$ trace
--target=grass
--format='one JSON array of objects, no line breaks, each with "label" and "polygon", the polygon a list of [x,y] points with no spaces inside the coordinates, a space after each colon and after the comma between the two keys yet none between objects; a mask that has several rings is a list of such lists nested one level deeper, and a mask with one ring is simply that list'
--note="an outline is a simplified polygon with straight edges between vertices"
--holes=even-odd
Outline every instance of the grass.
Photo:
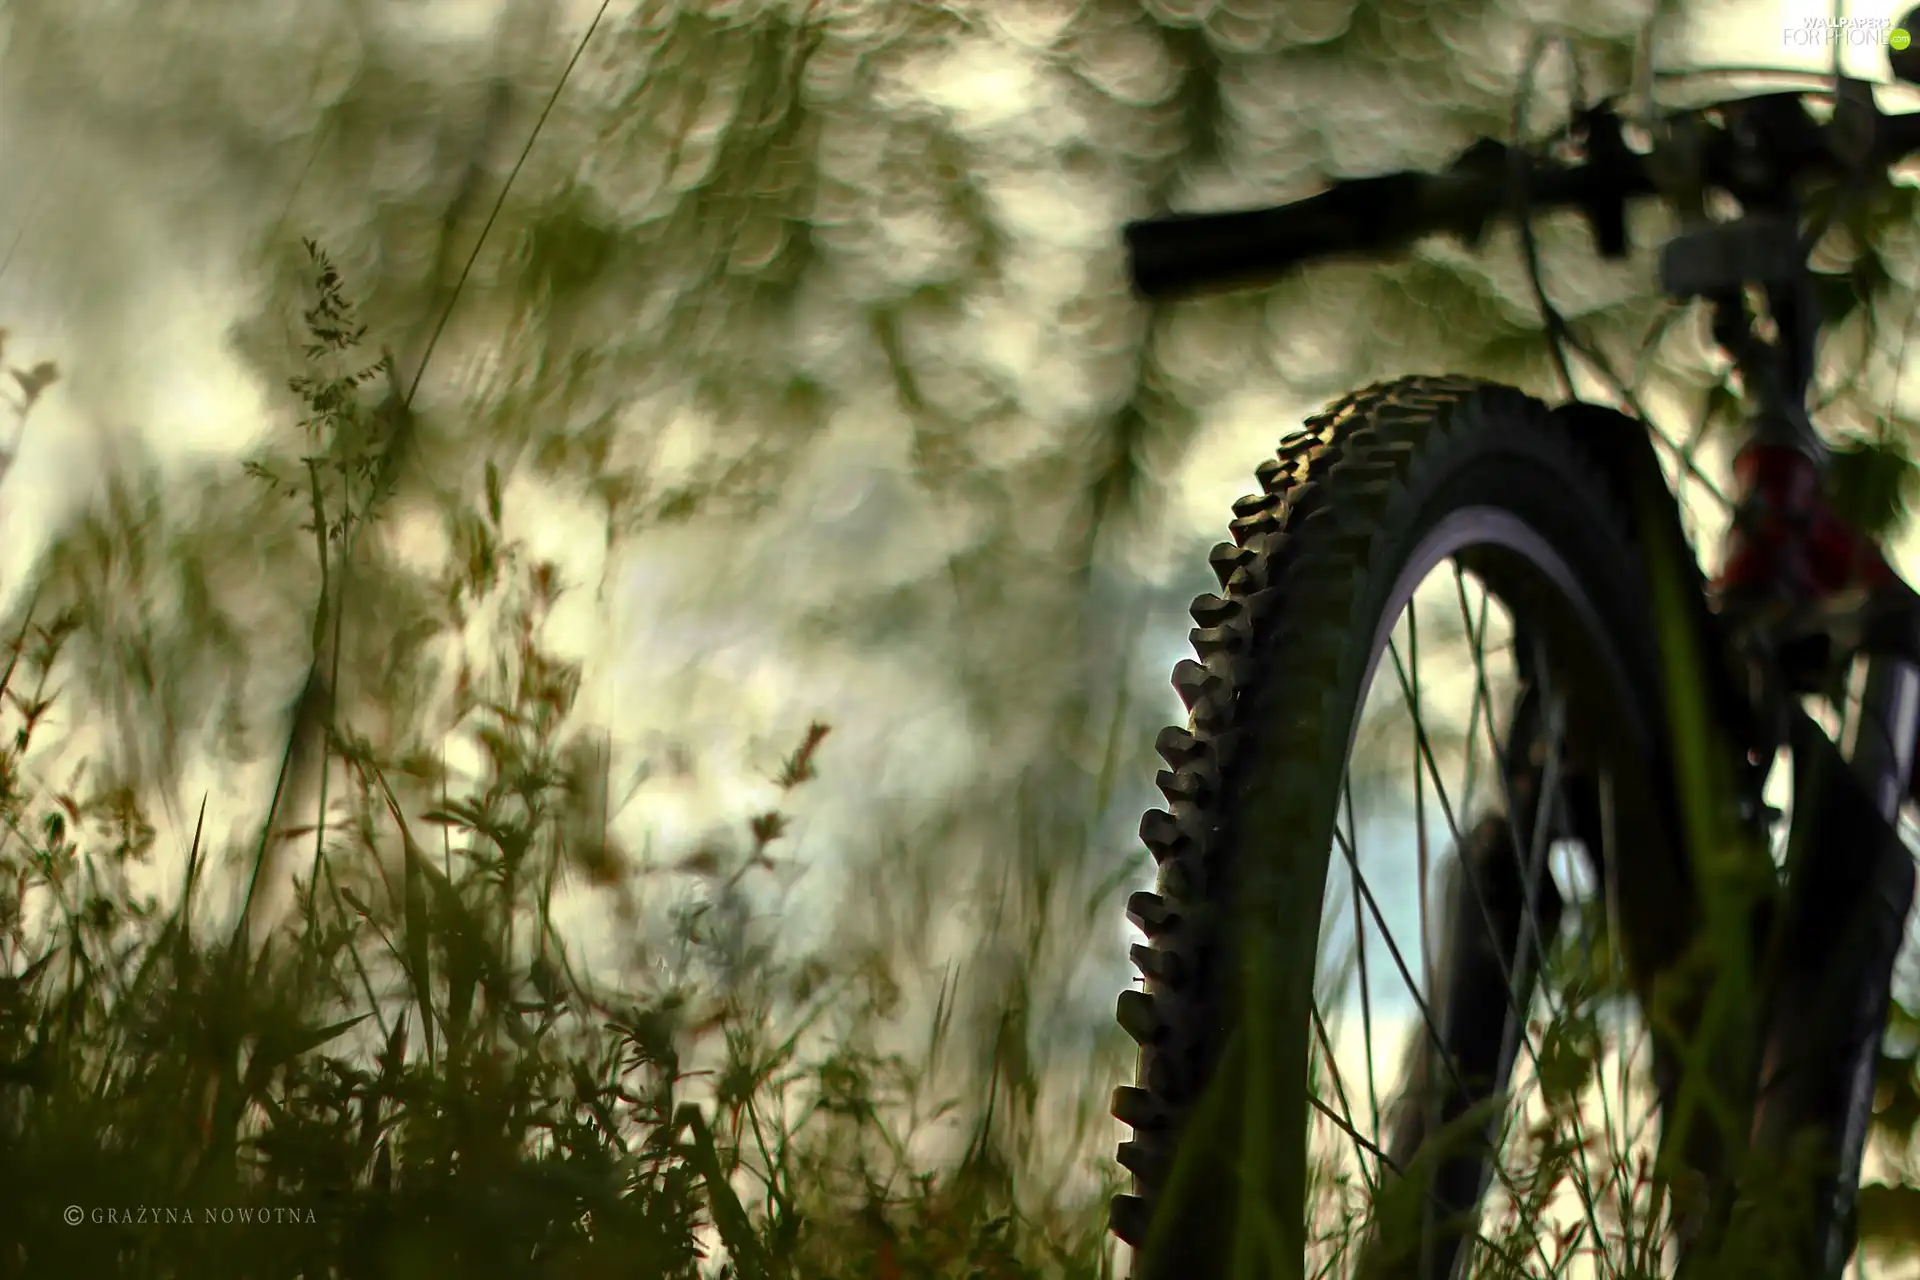
[{"label": "grass", "polygon": [[[790,955],[778,945],[779,909],[755,880],[786,855],[791,818],[832,759],[828,726],[811,726],[778,771],[781,804],[675,866],[639,865],[609,831],[607,759],[576,713],[581,672],[547,645],[544,630],[566,584],[503,534],[504,481],[491,464],[473,504],[451,521],[446,631],[488,622],[488,661],[460,665],[453,734],[478,749],[479,768],[453,770],[438,752],[380,746],[354,727],[339,665],[360,584],[361,535],[376,524],[402,419],[379,395],[392,366],[359,358],[365,335],[336,270],[314,247],[307,367],[290,385],[306,408],[298,450],[249,463],[248,474],[301,515],[318,589],[310,618],[311,672],[290,731],[274,811],[248,848],[211,849],[197,827],[175,886],[156,894],[157,836],[138,796],[122,786],[60,787],[46,777],[47,738],[79,616],[25,617],[0,656],[0,1202],[8,1206],[0,1275],[170,1277],[817,1277],[1095,1280],[1116,1274],[1102,1210],[1119,1179],[1101,1110],[1121,1059],[1102,1046],[1074,1106],[1041,1114],[1030,1001],[989,1011],[984,1071],[953,1070],[953,1061],[983,1056],[943,984],[922,1038],[903,1047],[895,962],[863,953]],[[1621,1277],[1659,1274],[1649,1229],[1686,1193],[1628,1152],[1592,1166],[1577,1121],[1610,1048],[1592,1011],[1606,984],[1563,957],[1561,999],[1538,1032],[1544,1058],[1509,1136],[1519,1157],[1475,1274],[1570,1276],[1603,1244]],[[1420,1168],[1379,1197],[1332,1165],[1309,1177],[1315,1251],[1337,1258],[1367,1231],[1418,1222]],[[1882,1122],[1896,1176],[1862,1199],[1866,1233],[1897,1244],[1914,1233],[1902,1143],[1920,1120],[1911,1033],[1890,1045]],[[569,892],[605,900],[643,956],[615,979],[576,956],[559,922]],[[1689,756],[1696,815],[1716,814],[1703,742]],[[1016,953],[1039,955],[1047,912],[1017,912]],[[56,371],[44,365],[21,376],[20,424]],[[1065,1153],[1035,1138],[1045,1124],[1065,1135]]]},{"label": "grass", "polygon": [[[898,979],[866,956],[788,955],[770,944],[779,920],[754,880],[784,852],[791,813],[830,764],[830,732],[816,724],[794,746],[777,781],[785,803],[676,867],[637,865],[608,831],[606,762],[575,715],[580,674],[542,639],[564,583],[501,533],[503,486],[492,466],[473,508],[455,520],[456,557],[444,585],[451,618],[491,618],[491,662],[461,668],[456,734],[477,748],[482,765],[462,773],[429,752],[388,756],[350,722],[338,659],[356,588],[357,538],[376,521],[395,422],[376,401],[390,367],[355,360],[364,336],[337,272],[315,248],[308,368],[291,386],[307,408],[297,457],[251,463],[249,472],[302,513],[320,588],[311,619],[313,672],[290,734],[275,813],[248,849],[212,849],[198,827],[172,890],[152,888],[162,852],[138,796],[55,786],[41,774],[76,615],[26,619],[0,654],[0,950],[0,1198],[7,1206],[0,1275],[63,1277],[696,1277],[1108,1277],[1114,1270],[1101,1209],[1112,1179],[1105,1136],[1080,1144],[1085,1159],[1051,1160],[1031,1138],[1032,1066],[1024,1054],[998,1053],[971,1093],[954,1091],[954,1002],[943,1001],[917,1051],[889,1046]],[[603,899],[632,930],[644,958],[614,979],[583,964],[556,921],[567,892]]]}]

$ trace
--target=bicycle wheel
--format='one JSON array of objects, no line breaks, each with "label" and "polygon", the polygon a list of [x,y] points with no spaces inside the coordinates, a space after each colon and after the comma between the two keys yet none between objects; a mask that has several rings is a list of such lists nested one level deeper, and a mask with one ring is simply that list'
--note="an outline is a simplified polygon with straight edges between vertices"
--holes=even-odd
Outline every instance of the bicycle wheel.
[{"label": "bicycle wheel", "polygon": [[[1136,1277],[1260,1274],[1452,1276],[1475,1255],[1516,1260],[1481,1229],[1487,1213],[1546,1215],[1554,1195],[1579,1202],[1558,1243],[1625,1248],[1660,1266],[1659,1203],[1649,1204],[1648,1117],[1665,1090],[1647,1082],[1645,1045],[1612,1034],[1617,1014],[1682,952],[1696,916],[1675,813],[1651,595],[1628,496],[1596,446],[1595,425],[1508,389],[1457,377],[1379,384],[1333,405],[1256,470],[1262,491],[1236,503],[1233,537],[1210,556],[1224,590],[1193,602],[1195,659],[1180,662],[1172,677],[1192,720],[1159,736],[1169,810],[1148,812],[1140,833],[1159,864],[1158,892],[1132,895],[1128,915],[1149,941],[1132,949],[1145,988],[1121,994],[1117,1018],[1142,1049],[1136,1084],[1115,1090],[1113,1113],[1135,1131],[1118,1153],[1135,1189],[1113,1202],[1112,1228],[1136,1248]],[[1493,800],[1478,818],[1444,783],[1475,772]],[[1514,1158],[1556,1157],[1558,1190],[1513,1172]],[[1335,976],[1360,976],[1360,999],[1330,1000],[1322,958],[1332,950]],[[1522,1221],[1507,1245],[1542,1254],[1543,1227]],[[1398,1003],[1373,1003],[1366,984],[1388,977],[1406,988]],[[1593,1133],[1619,1139],[1598,1170],[1585,1165]],[[1423,691],[1452,706],[1452,732],[1424,712]],[[1412,727],[1402,738],[1381,727],[1397,699]],[[1410,805],[1387,796],[1396,769],[1412,776]],[[1397,943],[1394,927],[1423,925],[1415,947]],[[1348,1072],[1357,1040],[1367,1080]],[[1542,1120],[1573,1123],[1571,1144]]]}]

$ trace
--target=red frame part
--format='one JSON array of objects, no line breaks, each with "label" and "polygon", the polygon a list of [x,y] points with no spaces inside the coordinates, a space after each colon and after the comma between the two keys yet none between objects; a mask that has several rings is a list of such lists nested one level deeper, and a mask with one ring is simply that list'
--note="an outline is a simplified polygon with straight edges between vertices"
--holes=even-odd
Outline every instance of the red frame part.
[{"label": "red frame part", "polygon": [[1740,452],[1733,466],[1736,486],[1735,520],[1727,541],[1725,563],[1713,585],[1717,593],[1754,591],[1783,595],[1795,603],[1815,603],[1844,591],[1892,586],[1900,581],[1877,544],[1833,511],[1824,497],[1820,467],[1803,453],[1788,447],[1753,445]]}]

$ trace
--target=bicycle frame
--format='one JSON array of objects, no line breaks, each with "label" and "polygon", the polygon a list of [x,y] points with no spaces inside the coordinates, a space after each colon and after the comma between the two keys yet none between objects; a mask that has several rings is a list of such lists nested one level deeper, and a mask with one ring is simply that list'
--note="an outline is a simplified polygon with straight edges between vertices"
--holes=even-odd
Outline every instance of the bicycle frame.
[{"label": "bicycle frame", "polygon": [[[1920,665],[1903,656],[1879,655],[1868,658],[1860,713],[1854,720],[1846,754],[1887,828],[1877,846],[1885,855],[1867,863],[1867,909],[1882,909],[1877,949],[1854,987],[1865,1007],[1857,1011],[1871,1026],[1870,1038],[1857,1048],[1851,1062],[1839,1132],[1838,1178],[1829,1230],[1851,1229],[1852,1212],[1873,1111],[1876,1068],[1891,997],[1893,969],[1913,903],[1916,871],[1896,831],[1901,805],[1912,789],[1916,738],[1920,738]],[[1839,1274],[1852,1251],[1851,1240],[1836,1234],[1827,1244],[1824,1261],[1829,1274]]]},{"label": "bicycle frame", "polygon": [[[1822,1229],[1809,1269],[1838,1278],[1852,1251],[1854,1201],[1872,1113],[1874,1072],[1888,1009],[1893,968],[1915,893],[1916,866],[1897,833],[1901,805],[1920,796],[1920,596],[1896,575],[1879,547],[1834,513],[1821,496],[1827,453],[1807,410],[1819,323],[1795,183],[1805,175],[1852,177],[1920,152],[1920,114],[1884,116],[1862,82],[1838,80],[1831,124],[1815,123],[1797,92],[1764,94],[1665,117],[1655,156],[1637,155],[1624,140],[1621,121],[1604,102],[1578,117],[1586,159],[1571,166],[1483,138],[1440,174],[1404,172],[1344,181],[1313,197],[1277,208],[1163,216],[1126,228],[1134,287],[1149,299],[1273,279],[1318,256],[1390,253],[1425,235],[1450,232],[1472,243],[1493,219],[1557,208],[1583,212],[1603,257],[1627,253],[1625,206],[1630,198],[1660,195],[1695,220],[1662,252],[1661,281],[1667,294],[1712,304],[1715,340],[1733,356],[1749,411],[1748,442],[1735,460],[1735,520],[1708,596],[1688,602],[1692,640],[1733,660],[1706,664],[1715,714],[1742,721],[1733,736],[1752,814],[1765,810],[1759,793],[1778,748],[1791,745],[1796,771],[1786,880],[1775,899],[1766,955],[1792,959],[1764,1010],[1755,1143],[1777,1147],[1811,1131],[1823,1140]],[[1842,662],[1861,675],[1859,709],[1838,745],[1801,708],[1797,695],[1821,690]],[[1641,458],[1612,455],[1634,483],[1670,503],[1648,540],[1691,557],[1650,444]],[[1709,188],[1734,194],[1743,213],[1733,222],[1708,222],[1699,197]],[[1746,295],[1758,285],[1779,337],[1761,339]],[[1557,344],[1565,324],[1548,310],[1548,331]]]},{"label": "bicycle frame", "polygon": [[[1873,1113],[1876,1067],[1890,1003],[1893,970],[1915,894],[1915,866],[1897,832],[1901,807],[1915,791],[1915,753],[1920,734],[1920,667],[1904,634],[1887,646],[1863,645],[1856,658],[1860,670],[1858,706],[1837,746],[1796,705],[1789,734],[1799,768],[1788,848],[1801,852],[1782,894],[1790,915],[1778,945],[1807,966],[1779,992],[1762,1058],[1758,1135],[1783,1145],[1810,1126],[1828,1137],[1822,1158],[1833,1173],[1822,1181],[1824,1238],[1818,1243],[1820,1276],[1840,1277],[1853,1252],[1855,1200]],[[1846,583],[1868,578],[1911,616],[1910,592],[1892,575],[1876,547],[1828,519],[1800,520],[1776,550],[1775,569],[1799,557],[1816,583]],[[1805,469],[1759,446],[1736,500],[1745,510],[1777,503]],[[1771,586],[1751,555],[1743,564],[1748,577],[1722,577],[1723,588]],[[1796,1058],[1801,1080],[1783,1085],[1778,1078]],[[1742,569],[1736,538],[1731,567]],[[1843,758],[1847,773],[1829,763]]]},{"label": "bicycle frame", "polygon": [[[1777,1157],[1810,1132],[1818,1136],[1817,1150],[1800,1152],[1821,1162],[1814,1187],[1821,1211],[1813,1274],[1837,1279],[1854,1251],[1854,1202],[1872,1117],[1875,1071],[1889,1005],[1892,973],[1914,897],[1915,866],[1893,826],[1907,786],[1920,707],[1920,671],[1903,658],[1869,659],[1862,713],[1840,747],[1796,707],[1790,734],[1796,767],[1794,811],[1789,838],[1789,876],[1778,901],[1785,909],[1772,942],[1790,963],[1767,1006],[1753,1142]],[[1877,711],[1889,715],[1889,734],[1872,733]]]},{"label": "bicycle frame", "polygon": [[[1748,440],[1736,462],[1735,516],[1713,591],[1722,626],[1762,659],[1751,693],[1764,724],[1784,725],[1798,766],[1783,919],[1772,943],[1798,962],[1775,993],[1762,1049],[1755,1141],[1779,1148],[1810,1129],[1823,1137],[1820,1230],[1813,1264],[1822,1276],[1839,1277],[1853,1252],[1857,1189],[1872,1117],[1875,1071],[1890,1000],[1893,969],[1914,897],[1916,867],[1897,834],[1901,806],[1916,793],[1915,753],[1920,734],[1920,599],[1894,572],[1878,546],[1837,518],[1820,496],[1827,451],[1807,411],[1819,327],[1792,185],[1767,166],[1768,127],[1781,128],[1783,100],[1756,99],[1729,130],[1747,170],[1739,220],[1699,225],[1665,246],[1660,273],[1667,292],[1712,303],[1715,338],[1734,360],[1749,407]],[[1860,702],[1837,748],[1798,707],[1788,640],[1812,636],[1829,677],[1836,656],[1860,667]],[[1761,285],[1780,336],[1769,342],[1758,337],[1744,290]]]}]

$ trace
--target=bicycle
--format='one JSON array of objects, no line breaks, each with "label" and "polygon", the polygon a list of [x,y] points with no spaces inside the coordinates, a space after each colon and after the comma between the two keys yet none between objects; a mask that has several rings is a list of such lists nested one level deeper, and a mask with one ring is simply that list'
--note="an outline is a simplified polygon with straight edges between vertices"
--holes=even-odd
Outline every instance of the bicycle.
[{"label": "bicycle", "polygon": [[[1803,220],[1813,184],[1840,190],[1920,149],[1920,114],[1886,115],[1862,83],[1836,78],[1824,123],[1799,91],[1754,94],[1670,114],[1637,146],[1610,102],[1580,112],[1566,158],[1482,140],[1443,171],[1357,179],[1276,209],[1152,218],[1125,228],[1136,290],[1156,298],[1267,280],[1326,255],[1381,257],[1437,232],[1468,240],[1507,217],[1529,238],[1535,210],[1579,210],[1604,258],[1628,254],[1627,202],[1664,198],[1685,223],[1659,258],[1664,293],[1707,308],[1749,409],[1723,569],[1710,582],[1699,568],[1647,425],[1617,409],[1572,398],[1558,406],[1475,378],[1422,376],[1379,383],[1334,402],[1262,463],[1211,563],[1221,588],[1192,602],[1194,655],[1172,673],[1191,720],[1158,736],[1166,805],[1141,821],[1158,886],[1128,899],[1142,984],[1119,996],[1117,1020],[1142,1049],[1135,1083],[1115,1090],[1112,1113],[1134,1131],[1117,1156],[1134,1181],[1110,1213],[1140,1277],[1293,1274],[1458,1276],[1478,1258],[1514,1274],[1547,1242],[1519,1217],[1543,1191],[1500,1182],[1515,1229],[1498,1241],[1483,1230],[1500,1166],[1517,1152],[1558,1160],[1554,1196],[1575,1189],[1585,1217],[1553,1230],[1639,1249],[1620,1274],[1840,1274],[1855,1249],[1855,1203],[1894,968],[1916,881],[1896,824],[1903,801],[1920,797],[1920,598],[1821,495],[1826,450],[1807,410],[1819,330]],[[1649,1056],[1658,1139],[1638,1129],[1612,1171],[1587,1168],[1592,1086],[1617,1073],[1624,1112],[1634,1065]],[[1474,650],[1448,687],[1466,732],[1430,733],[1421,720],[1420,627],[1457,604],[1449,635]],[[1363,870],[1362,831],[1390,829],[1420,877],[1413,906],[1374,889]],[[1376,796],[1395,691],[1414,724],[1402,746],[1414,790],[1413,815],[1354,800]],[[1326,935],[1344,939],[1335,976],[1360,974],[1362,996],[1331,1009],[1314,970]],[[1377,1032],[1404,1023],[1400,1097],[1379,1100]],[[1523,1064],[1533,1081],[1525,1106],[1577,1128],[1570,1142],[1503,1112]],[[1602,1017],[1632,1005],[1650,1029],[1633,1053],[1603,1048]],[[1416,908],[1423,928],[1419,956],[1368,941]],[[1813,713],[1850,687],[1860,703],[1837,744]],[[1370,1005],[1369,964],[1413,993],[1392,1011]],[[1766,799],[1781,754],[1791,756],[1792,812],[1786,820]],[[1368,1082],[1345,1081],[1337,1039],[1359,1035]],[[1451,843],[1438,911],[1425,888],[1437,836]],[[1584,1029],[1536,1044],[1538,1002]],[[1442,785],[1441,761],[1465,774],[1468,801],[1455,806]],[[1494,803],[1475,819],[1470,793],[1491,774]],[[1707,192],[1737,201],[1737,216],[1707,217]]]}]

